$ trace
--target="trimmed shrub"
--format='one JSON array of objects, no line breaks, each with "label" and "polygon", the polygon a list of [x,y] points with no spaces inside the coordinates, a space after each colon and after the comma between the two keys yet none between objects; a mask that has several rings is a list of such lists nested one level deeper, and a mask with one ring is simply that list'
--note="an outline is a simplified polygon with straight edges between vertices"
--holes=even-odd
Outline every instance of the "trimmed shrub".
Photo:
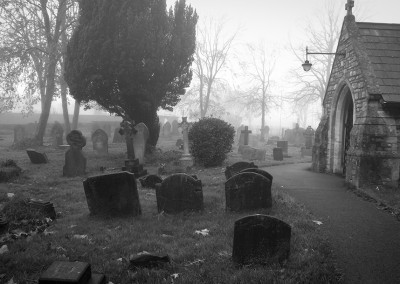
[{"label": "trimmed shrub", "polygon": [[211,117],[209,118],[203,118],[193,124],[189,131],[190,151],[196,163],[207,167],[223,165],[221,164],[226,159],[227,155],[232,149],[232,143],[233,145],[235,131],[233,126],[220,119]]}]

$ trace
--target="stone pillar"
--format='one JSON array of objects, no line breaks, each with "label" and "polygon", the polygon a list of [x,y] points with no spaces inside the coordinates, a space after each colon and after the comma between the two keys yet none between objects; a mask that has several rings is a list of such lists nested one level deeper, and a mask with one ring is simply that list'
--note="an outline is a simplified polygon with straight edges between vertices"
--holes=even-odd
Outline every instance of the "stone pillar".
[{"label": "stone pillar", "polygon": [[193,159],[189,151],[189,146],[188,131],[189,125],[187,121],[187,117],[182,117],[182,121],[181,125],[182,129],[183,139],[184,152],[180,161],[183,168],[186,169],[193,166]]}]

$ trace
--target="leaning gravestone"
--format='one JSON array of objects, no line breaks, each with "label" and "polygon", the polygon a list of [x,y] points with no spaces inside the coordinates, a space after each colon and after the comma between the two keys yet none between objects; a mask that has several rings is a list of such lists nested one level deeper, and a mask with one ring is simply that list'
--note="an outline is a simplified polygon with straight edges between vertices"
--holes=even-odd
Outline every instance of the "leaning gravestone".
[{"label": "leaning gravestone", "polygon": [[55,122],[51,129],[52,145],[57,148],[61,145],[63,145],[63,138],[64,130],[62,126],[59,122],[55,121]]},{"label": "leaning gravestone", "polygon": [[172,128],[171,132],[172,130],[172,135],[179,135],[179,124],[177,120],[173,120],[172,123]]},{"label": "leaning gravestone", "polygon": [[130,215],[134,216],[141,215],[141,208],[137,188],[136,180],[134,174],[127,172],[119,172],[117,173],[108,174],[91,177],[83,181],[83,184],[89,210],[92,215],[113,216],[117,216]]},{"label": "leaning gravestone", "polygon": [[289,257],[290,251],[291,227],[286,223],[272,216],[256,214],[242,218],[236,221],[234,227],[234,235],[232,257],[235,262],[242,265],[254,263],[261,264],[281,263]]},{"label": "leaning gravestone", "polygon": [[144,123],[138,123],[135,127],[136,132],[133,137],[133,146],[135,154],[135,157],[139,160],[139,164],[143,164],[144,162],[144,157],[146,148],[146,144],[149,137],[149,131],[147,127]]},{"label": "leaning gravestone", "polygon": [[203,210],[203,199],[202,184],[200,180],[196,179],[192,176],[181,173],[172,175],[163,180],[161,184],[156,184],[156,192],[158,212],[177,213],[187,210],[191,210],[198,211]]},{"label": "leaning gravestone", "polygon": [[171,123],[167,121],[164,125],[163,128],[163,133],[164,135],[162,136],[171,136],[171,127],[172,129]]},{"label": "leaning gravestone", "polygon": [[70,177],[78,176],[80,175],[84,175],[86,170],[86,159],[82,153],[82,149],[86,144],[86,139],[79,130],[72,130],[66,137],[67,142],[70,146],[65,155],[65,164],[63,168],[63,176]]},{"label": "leaning gravestone", "polygon": [[55,261],[42,273],[38,281],[39,284],[79,284],[106,284],[107,282],[106,278],[104,274],[98,274],[92,273],[90,264],[83,262],[77,262]]},{"label": "leaning gravestone", "polygon": [[27,149],[26,151],[29,157],[31,162],[34,164],[39,164],[48,163],[48,159],[46,154],[44,153],[40,153],[32,149]]},{"label": "leaning gravestone", "polygon": [[242,170],[248,168],[259,168],[252,162],[248,162],[240,161],[242,162],[237,162],[230,166],[227,166],[225,172],[225,176],[227,180],[233,176],[238,173]]},{"label": "leaning gravestone", "polygon": [[263,208],[269,208],[272,206],[271,185],[272,181],[260,174],[249,172],[241,172],[230,178],[225,184],[226,210],[238,212],[247,210],[251,210]]},{"label": "leaning gravestone", "polygon": [[116,128],[114,132],[113,141],[112,143],[123,143],[125,142],[125,138],[123,134],[121,135],[122,132],[120,127]]},{"label": "leaning gravestone", "polygon": [[14,144],[15,144],[21,141],[26,138],[25,129],[22,125],[16,125],[14,128]]},{"label": "leaning gravestone", "polygon": [[94,131],[91,138],[93,145],[93,149],[96,153],[97,154],[101,155],[102,154],[108,154],[108,138],[107,134],[104,130],[100,129],[98,129]]}]

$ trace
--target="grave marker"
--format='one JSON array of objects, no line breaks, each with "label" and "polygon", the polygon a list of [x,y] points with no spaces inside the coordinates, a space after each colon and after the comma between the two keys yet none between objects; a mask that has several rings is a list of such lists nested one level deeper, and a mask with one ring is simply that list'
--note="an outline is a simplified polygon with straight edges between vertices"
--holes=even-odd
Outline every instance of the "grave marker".
[{"label": "grave marker", "polygon": [[271,187],[272,181],[260,174],[251,172],[241,172],[230,178],[225,184],[226,210],[238,212],[247,210],[251,210],[263,208],[270,208],[272,204]]},{"label": "grave marker", "polygon": [[108,138],[107,134],[104,130],[100,129],[96,129],[98,130],[94,131],[91,138],[93,146],[93,150],[97,153],[96,154],[102,155],[100,154],[108,154]]},{"label": "grave marker", "polygon": [[240,161],[242,162],[237,162],[230,166],[227,166],[225,172],[225,176],[227,180],[244,169],[249,168],[259,168],[252,162],[248,162]]},{"label": "grave marker", "polygon": [[65,156],[65,164],[63,168],[63,176],[70,177],[78,176],[80,175],[84,175],[86,170],[86,159],[82,153],[82,149],[86,144],[86,139],[79,130],[72,130],[66,137],[67,142],[70,146],[68,150],[66,151]]},{"label": "grave marker", "polygon": [[289,257],[290,251],[291,227],[286,223],[274,217],[266,215],[257,214],[242,218],[236,221],[234,227],[234,235],[232,257],[235,262],[241,264],[248,264],[252,263],[263,264],[279,262],[281,263]]},{"label": "grave marker", "polygon": [[171,127],[172,127],[170,122],[168,121],[164,124],[163,129],[163,136],[171,136]]},{"label": "grave marker", "polygon": [[163,180],[161,184],[156,184],[156,192],[158,212],[177,213],[187,210],[191,210],[198,211],[203,210],[203,199],[202,184],[200,180],[198,180],[191,176],[181,173],[172,175]]},{"label": "grave marker", "polygon": [[277,146],[278,148],[282,148],[282,151],[283,157],[288,157],[288,141],[277,141]]},{"label": "grave marker", "polygon": [[172,135],[179,135],[179,124],[177,120],[173,120],[172,123]]},{"label": "grave marker", "polygon": [[48,163],[48,159],[46,153],[40,153],[36,151],[33,149],[27,149],[26,151],[29,157],[30,161],[34,164],[41,164]]},{"label": "grave marker", "polygon": [[283,159],[283,152],[282,148],[273,148],[273,159],[276,161],[282,161]]},{"label": "grave marker", "polygon": [[248,130],[248,126],[245,126],[245,129],[240,132],[244,135],[243,139],[243,143],[245,143],[242,145],[248,145],[249,143],[249,134],[253,133],[251,132],[253,131]]},{"label": "grave marker", "polygon": [[127,172],[117,172],[119,173],[114,173],[90,177],[83,181],[84,189],[89,210],[92,215],[115,216],[131,215],[134,216],[141,215],[141,209],[135,176],[131,173]]}]

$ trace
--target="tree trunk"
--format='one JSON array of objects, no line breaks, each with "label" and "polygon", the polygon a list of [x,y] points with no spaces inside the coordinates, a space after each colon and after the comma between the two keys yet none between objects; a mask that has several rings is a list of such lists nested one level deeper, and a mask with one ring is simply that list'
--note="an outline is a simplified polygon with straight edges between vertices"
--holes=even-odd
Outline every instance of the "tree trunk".
[{"label": "tree trunk", "polygon": [[260,141],[264,142],[265,140],[264,133],[265,129],[264,131],[265,125],[265,107],[266,109],[265,102],[266,98],[264,97],[267,95],[263,94],[262,105],[262,110],[261,127],[261,134]]},{"label": "tree trunk", "polygon": [[80,107],[80,102],[76,100],[75,99],[74,111],[72,123],[72,130],[74,130],[78,129],[78,123]]},{"label": "tree trunk", "polygon": [[[60,89],[62,101],[63,116],[64,118],[65,131],[67,134],[70,133],[71,129],[68,110],[67,89],[67,85],[64,79],[64,75],[60,76]],[[65,22],[64,20],[61,26],[61,46],[63,54],[60,64],[61,66],[61,72],[63,73],[65,62],[65,58],[67,42],[67,36],[65,28]]]}]

